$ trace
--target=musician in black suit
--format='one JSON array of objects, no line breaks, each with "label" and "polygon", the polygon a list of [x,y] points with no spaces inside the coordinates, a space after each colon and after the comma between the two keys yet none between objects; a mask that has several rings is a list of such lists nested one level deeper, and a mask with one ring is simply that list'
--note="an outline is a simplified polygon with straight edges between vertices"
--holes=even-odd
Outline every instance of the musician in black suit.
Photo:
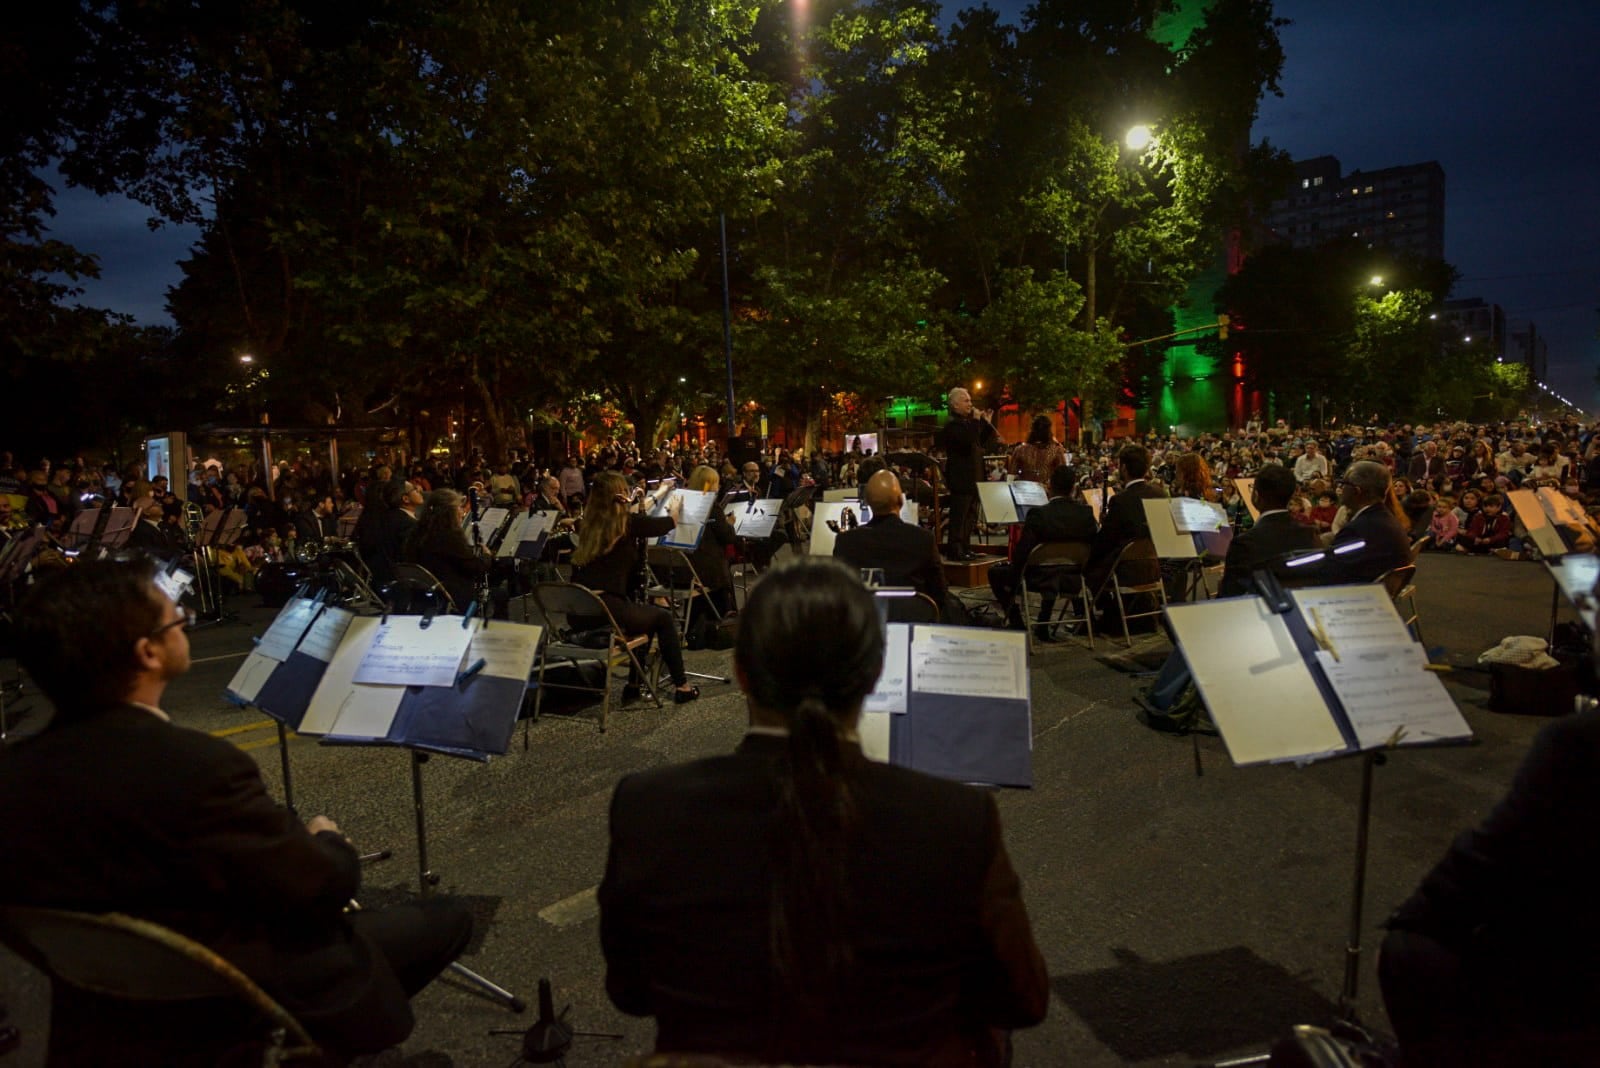
[{"label": "musician in black suit", "polygon": [[1143,502],[1147,499],[1164,499],[1168,497],[1166,489],[1157,482],[1148,479],[1150,456],[1147,448],[1138,444],[1127,444],[1118,452],[1118,472],[1121,484],[1119,492],[1105,503],[1099,531],[1095,539],[1087,572],[1091,588],[1097,590],[1102,588],[1121,550],[1131,542],[1151,537]]},{"label": "musician in black suit", "polygon": [[1250,582],[1251,572],[1258,567],[1297,551],[1312,551],[1322,547],[1315,528],[1295,521],[1287,508],[1298,487],[1293,472],[1280,464],[1267,464],[1257,472],[1252,492],[1252,501],[1259,513],[1254,526],[1233,538],[1226,555],[1223,575],[1219,587],[1218,597],[1236,597],[1254,592]]},{"label": "musician in black suit", "polygon": [[[160,706],[165,687],[189,668],[188,615],[155,587],[150,562],[86,561],[41,582],[19,615],[19,659],[57,709],[46,729],[0,755],[0,810],[15,816],[0,822],[0,852],[7,866],[0,893],[4,902],[94,912],[117,911],[156,921],[209,946],[249,975],[303,1022],[317,1040],[346,1055],[379,1050],[403,1041],[414,1023],[407,1001],[463,950],[471,933],[470,913],[450,899],[430,899],[352,915],[344,910],[360,889],[358,854],[331,820],[319,816],[304,824],[269,798],[254,760],[227,741],[173,724]],[[162,1036],[124,1031],[150,1010],[122,1011],[112,1002],[57,988],[52,1013],[52,1063],[157,1063],[131,1056],[127,1046]],[[167,1037],[187,1053],[195,1035],[183,1027]]]},{"label": "musician in black suit", "polygon": [[871,511],[871,521],[863,526],[840,532],[835,539],[833,555],[858,569],[881,569],[886,586],[910,586],[933,599],[944,611],[949,597],[940,556],[931,532],[903,521],[899,514],[904,500],[898,479],[892,471],[882,469],[871,477],[864,489],[863,501]]},{"label": "musician in black suit", "polygon": [[863,758],[855,732],[861,706],[882,668],[883,637],[871,599],[856,576],[831,559],[804,558],[773,570],[751,591],[737,639],[734,666],[749,707],[750,731],[735,753],[628,775],[618,784],[611,805],[609,861],[598,893],[607,993],[622,1012],[657,1019],[657,1048],[771,1063],[972,1066],[1001,1064],[1007,1030],[1041,1021],[1049,999],[1045,964],[1036,946],[992,797],[968,787]]},{"label": "musician in black suit", "polygon": [[1389,571],[1411,563],[1410,538],[1397,502],[1391,503],[1389,470],[1382,464],[1371,461],[1357,461],[1347,469],[1341,481],[1340,503],[1350,511],[1351,518],[1333,538],[1332,548],[1362,542],[1364,547],[1331,556],[1322,562],[1310,565],[1300,575],[1320,585],[1364,583],[1374,581]]},{"label": "musician in black suit", "polygon": [[948,393],[949,417],[934,439],[935,443],[946,451],[946,478],[949,505],[948,554],[951,560],[968,560],[974,557],[969,544],[977,496],[977,483],[983,476],[983,456],[999,444],[998,435],[991,423],[992,411],[975,411],[968,390],[958,387]]},{"label": "musician in black suit", "polygon": [[[991,567],[987,576],[996,600],[1006,614],[1009,626],[1019,629],[1022,625],[1020,610],[1012,602],[1021,571],[1030,554],[1039,544],[1071,542],[1091,545],[1098,530],[1092,507],[1074,498],[1077,472],[1071,467],[1063,465],[1054,469],[1050,475],[1048,504],[1030,509],[1025,519],[1022,531],[1009,561]],[[1041,599],[1039,623],[1049,619],[1057,592],[1076,592],[1075,584],[1070,590],[1059,590],[1053,586],[1045,590]]]},{"label": "musician in black suit", "polygon": [[1407,1066],[1463,1068],[1506,1065],[1593,1065],[1600,1050],[1600,915],[1594,907],[1594,872],[1600,869],[1600,836],[1594,824],[1600,808],[1600,713],[1591,710],[1554,721],[1536,737],[1506,796],[1477,828],[1461,833],[1407,901],[1391,916],[1379,961],[1379,974],[1386,1008]]}]

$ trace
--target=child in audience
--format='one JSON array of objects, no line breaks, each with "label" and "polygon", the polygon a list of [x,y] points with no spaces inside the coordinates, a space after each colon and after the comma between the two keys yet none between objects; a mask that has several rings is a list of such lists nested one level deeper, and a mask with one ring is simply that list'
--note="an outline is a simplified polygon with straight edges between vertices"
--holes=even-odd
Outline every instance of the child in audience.
[{"label": "child in audience", "polygon": [[1330,492],[1325,490],[1316,495],[1316,506],[1310,510],[1310,516],[1320,533],[1329,533],[1334,519],[1339,511],[1334,495]]},{"label": "child in audience", "polygon": [[1455,547],[1460,525],[1459,519],[1456,513],[1456,501],[1449,497],[1439,497],[1435,503],[1434,514],[1430,526],[1431,548],[1440,551],[1452,551]]},{"label": "child in audience", "polygon": [[1468,529],[1458,532],[1457,552],[1481,554],[1504,551],[1508,552],[1512,526],[1510,519],[1503,511],[1504,500],[1496,493],[1483,500],[1482,508],[1472,519]]},{"label": "child in audience", "polygon": [[1472,518],[1480,511],[1480,496],[1476,491],[1469,488],[1460,494],[1458,506],[1455,511],[1460,531],[1465,532],[1470,526]]}]

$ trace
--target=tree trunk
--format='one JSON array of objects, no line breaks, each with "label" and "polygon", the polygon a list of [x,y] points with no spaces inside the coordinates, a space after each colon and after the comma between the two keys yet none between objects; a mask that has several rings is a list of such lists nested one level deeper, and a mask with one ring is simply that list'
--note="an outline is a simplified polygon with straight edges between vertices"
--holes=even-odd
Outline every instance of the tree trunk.
[{"label": "tree trunk", "polygon": [[477,357],[473,356],[469,371],[469,380],[476,391],[482,410],[482,424],[487,436],[487,447],[484,451],[486,460],[492,463],[500,463],[506,459],[505,448],[506,436],[504,419],[487,381],[481,376]]}]

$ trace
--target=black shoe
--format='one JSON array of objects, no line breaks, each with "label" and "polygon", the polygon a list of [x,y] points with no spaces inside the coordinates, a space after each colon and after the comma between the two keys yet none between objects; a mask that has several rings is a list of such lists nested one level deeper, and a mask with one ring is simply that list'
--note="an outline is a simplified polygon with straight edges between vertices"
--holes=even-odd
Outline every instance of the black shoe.
[{"label": "black shoe", "polygon": [[622,702],[625,704],[638,700],[642,695],[642,691],[640,686],[631,683],[625,685],[622,692]]},{"label": "black shoe", "polygon": [[674,690],[674,704],[681,704],[688,703],[695,700],[700,696],[700,692],[697,687],[691,687],[686,690]]}]

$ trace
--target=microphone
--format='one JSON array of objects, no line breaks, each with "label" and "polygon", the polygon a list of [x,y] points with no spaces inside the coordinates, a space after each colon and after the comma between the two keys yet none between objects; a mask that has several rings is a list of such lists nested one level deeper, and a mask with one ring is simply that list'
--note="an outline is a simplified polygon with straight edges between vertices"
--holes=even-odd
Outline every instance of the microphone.
[{"label": "microphone", "polygon": [[471,516],[475,523],[479,517],[479,506],[478,493],[475,486],[469,486],[468,492],[469,496]]}]

